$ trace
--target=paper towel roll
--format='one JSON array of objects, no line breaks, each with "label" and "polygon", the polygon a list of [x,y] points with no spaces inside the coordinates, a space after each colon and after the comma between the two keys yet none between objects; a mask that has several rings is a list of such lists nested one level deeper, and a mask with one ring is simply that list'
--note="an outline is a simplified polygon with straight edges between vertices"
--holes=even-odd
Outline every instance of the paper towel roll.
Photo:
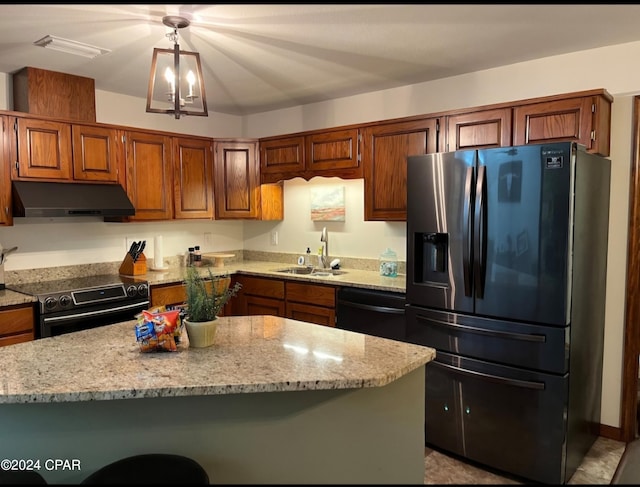
[{"label": "paper towel roll", "polygon": [[154,239],[154,267],[159,269],[164,267],[163,246],[163,236],[156,236]]}]

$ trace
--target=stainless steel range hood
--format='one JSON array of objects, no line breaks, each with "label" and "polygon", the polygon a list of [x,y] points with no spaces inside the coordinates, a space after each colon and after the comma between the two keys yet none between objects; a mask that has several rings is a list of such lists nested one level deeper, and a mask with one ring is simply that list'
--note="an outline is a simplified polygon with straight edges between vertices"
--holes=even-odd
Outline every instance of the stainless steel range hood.
[{"label": "stainless steel range hood", "polygon": [[121,217],[135,215],[135,209],[122,187],[118,184],[61,183],[49,182],[13,181],[13,217],[42,217],[87,216]]}]

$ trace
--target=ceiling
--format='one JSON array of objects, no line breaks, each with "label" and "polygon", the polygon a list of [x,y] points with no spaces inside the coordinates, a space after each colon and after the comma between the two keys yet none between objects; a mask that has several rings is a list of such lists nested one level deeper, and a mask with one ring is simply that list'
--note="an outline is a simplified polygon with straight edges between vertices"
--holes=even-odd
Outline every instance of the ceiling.
[{"label": "ceiling", "polygon": [[[169,49],[174,45],[165,35],[172,30],[161,23],[164,15],[181,15],[192,21],[190,26],[180,30],[179,44],[182,50],[199,52],[203,65],[208,111],[245,115],[427,81],[553,55],[640,40],[640,5],[567,5],[373,4],[350,5],[330,4],[284,5],[215,4],[207,5],[100,5],[0,5],[0,72],[12,73],[26,66],[30,66],[93,78],[97,89],[146,98],[153,47]],[[109,49],[111,53],[91,59],[34,46],[33,42],[48,34]]]}]

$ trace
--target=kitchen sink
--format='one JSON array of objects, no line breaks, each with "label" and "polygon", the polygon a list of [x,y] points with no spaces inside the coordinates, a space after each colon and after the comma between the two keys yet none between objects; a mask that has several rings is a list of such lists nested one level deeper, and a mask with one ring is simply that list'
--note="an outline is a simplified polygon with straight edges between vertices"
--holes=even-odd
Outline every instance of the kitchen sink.
[{"label": "kitchen sink", "polygon": [[341,270],[331,269],[320,269],[311,267],[297,266],[294,266],[281,269],[277,269],[273,272],[294,274],[303,275],[307,275],[319,277],[326,277],[328,276],[345,274],[346,272]]}]

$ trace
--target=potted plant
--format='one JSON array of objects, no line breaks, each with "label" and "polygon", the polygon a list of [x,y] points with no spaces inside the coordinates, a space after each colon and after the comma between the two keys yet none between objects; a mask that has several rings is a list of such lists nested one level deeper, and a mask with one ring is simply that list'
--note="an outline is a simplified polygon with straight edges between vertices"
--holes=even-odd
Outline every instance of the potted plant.
[{"label": "potted plant", "polygon": [[212,271],[208,268],[208,279],[204,277],[197,267],[188,267],[185,279],[186,301],[186,316],[184,320],[191,347],[207,347],[213,344],[217,324],[216,320],[220,311],[229,300],[238,293],[241,287],[241,283],[236,283],[230,288],[231,277],[227,275],[219,276],[214,276]]}]

